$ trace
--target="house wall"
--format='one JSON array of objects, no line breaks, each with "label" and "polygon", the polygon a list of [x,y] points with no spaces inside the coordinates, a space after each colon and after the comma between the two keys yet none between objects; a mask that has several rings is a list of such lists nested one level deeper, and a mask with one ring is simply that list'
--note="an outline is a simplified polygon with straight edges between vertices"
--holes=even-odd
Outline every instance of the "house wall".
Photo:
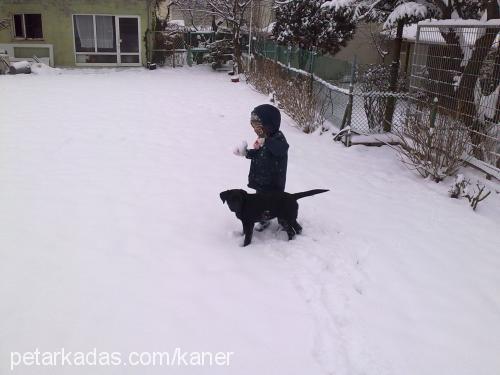
[{"label": "house wall", "polygon": [[[390,59],[390,48],[388,45],[388,41],[380,40],[382,27],[378,24],[366,24],[364,23],[357,26],[357,29],[353,38],[335,55],[335,59],[342,60],[348,62],[352,62],[355,54],[358,65],[359,64],[363,65],[372,64],[378,64],[387,63]],[[379,52],[379,50],[389,51],[389,55],[384,59]]]},{"label": "house wall", "polygon": [[[146,49],[143,39],[148,26],[149,0],[0,0],[0,18],[11,18],[14,13],[37,13],[42,15],[42,25],[44,40],[40,41],[30,40],[25,41],[13,38],[13,31],[12,27],[0,31],[0,43],[35,44],[53,44],[55,65],[62,66],[75,66],[74,41],[72,15],[79,14],[131,15],[140,17],[142,58],[143,64],[146,60]],[[25,49],[24,54],[30,54]],[[33,54],[37,53],[33,49]]]}]

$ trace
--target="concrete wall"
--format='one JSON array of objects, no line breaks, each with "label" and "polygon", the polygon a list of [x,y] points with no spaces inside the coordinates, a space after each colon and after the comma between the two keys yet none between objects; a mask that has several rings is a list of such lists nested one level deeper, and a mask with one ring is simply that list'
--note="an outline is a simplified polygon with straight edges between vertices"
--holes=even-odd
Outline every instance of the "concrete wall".
[{"label": "concrete wall", "polygon": [[376,64],[387,63],[390,58],[390,53],[384,60],[377,51],[377,45],[385,50],[390,52],[390,48],[387,41],[380,41],[380,33],[382,29],[381,25],[373,24],[359,24],[353,39],[348,42],[346,47],[342,48],[334,57],[336,59],[351,62],[356,54],[358,64],[366,65],[367,64]]},{"label": "concrete wall", "polygon": [[[142,51],[142,62],[146,62],[146,47],[143,40],[148,25],[149,7],[150,0],[0,0],[0,18],[11,18],[14,13],[37,13],[42,15],[43,40],[39,41],[29,40],[25,41],[13,38],[13,27],[0,31],[0,43],[53,44],[55,65],[62,66],[74,66],[75,62],[72,14],[134,15],[140,17],[141,31],[140,39]],[[26,55],[31,51],[24,51]]]}]

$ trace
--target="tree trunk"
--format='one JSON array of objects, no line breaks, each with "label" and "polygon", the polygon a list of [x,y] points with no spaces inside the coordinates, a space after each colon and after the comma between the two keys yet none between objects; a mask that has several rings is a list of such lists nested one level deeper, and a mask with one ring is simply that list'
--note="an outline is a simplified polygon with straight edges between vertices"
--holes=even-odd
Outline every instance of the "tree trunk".
[{"label": "tree trunk", "polygon": [[[473,51],[463,72],[457,92],[457,105],[456,110],[462,120],[470,129],[471,142],[474,146],[473,153],[476,158],[483,160],[484,156],[480,147],[484,140],[485,124],[478,120],[477,115],[477,109],[474,93],[481,69],[486,58],[493,46],[495,40],[500,30],[497,26],[491,28],[487,28],[484,35],[476,40]],[[487,7],[488,20],[498,18],[500,10],[497,0],[489,0]]]},{"label": "tree trunk", "polygon": [[240,41],[240,32],[239,27],[235,26],[233,33],[233,37],[234,55],[235,61],[234,61],[236,68],[234,72],[235,76],[236,75],[240,73],[243,73],[242,59],[241,54],[242,56]]},{"label": "tree trunk", "polygon": [[[390,91],[394,93],[398,90],[398,83],[400,63],[400,57],[402,45],[402,38],[403,34],[404,22],[400,20],[397,24],[396,37],[394,41],[393,52],[393,60],[391,66],[390,87]],[[396,99],[395,95],[388,97],[386,109],[384,119],[383,129],[387,132],[391,131],[392,122],[395,109]]]}]

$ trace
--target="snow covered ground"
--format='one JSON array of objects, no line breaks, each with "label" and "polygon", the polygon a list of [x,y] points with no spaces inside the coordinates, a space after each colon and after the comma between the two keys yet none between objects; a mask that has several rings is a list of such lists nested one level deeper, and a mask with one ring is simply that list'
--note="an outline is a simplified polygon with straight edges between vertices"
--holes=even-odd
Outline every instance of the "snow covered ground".
[{"label": "snow covered ground", "polygon": [[250,247],[238,247],[240,224],[218,197],[220,190],[245,187],[249,162],[230,153],[242,139],[252,144],[255,137],[248,122],[251,108],[267,100],[244,83],[232,84],[227,75],[199,67],[190,69],[64,70],[51,74],[0,77],[2,96],[0,103],[0,374],[8,374],[11,366],[11,352],[91,351],[128,353],[135,352],[208,351],[234,352],[229,366],[195,367],[121,366],[16,366],[13,374],[207,374],[464,375],[497,375],[500,369],[500,196],[496,191],[473,212],[464,201],[446,197],[451,180],[438,184],[425,180],[403,167],[389,148],[350,147],[334,144],[329,135],[304,135],[285,116],[282,128],[290,144],[287,190],[291,192],[327,187],[331,192],[301,200],[299,218],[305,233],[289,243],[275,223],[265,232],[256,234]]}]

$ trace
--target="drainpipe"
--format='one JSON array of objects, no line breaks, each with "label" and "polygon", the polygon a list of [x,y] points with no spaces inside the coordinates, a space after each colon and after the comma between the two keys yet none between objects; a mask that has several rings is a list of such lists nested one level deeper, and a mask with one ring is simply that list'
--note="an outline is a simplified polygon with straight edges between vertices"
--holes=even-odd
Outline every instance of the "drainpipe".
[{"label": "drainpipe", "polygon": [[147,21],[147,26],[145,38],[146,48],[147,54],[146,58],[147,62],[150,62],[152,58],[152,52],[151,50],[152,46],[151,39],[152,41],[151,35],[152,37],[152,11],[153,13],[152,7],[156,0],[147,0],[147,12],[148,16]]}]

